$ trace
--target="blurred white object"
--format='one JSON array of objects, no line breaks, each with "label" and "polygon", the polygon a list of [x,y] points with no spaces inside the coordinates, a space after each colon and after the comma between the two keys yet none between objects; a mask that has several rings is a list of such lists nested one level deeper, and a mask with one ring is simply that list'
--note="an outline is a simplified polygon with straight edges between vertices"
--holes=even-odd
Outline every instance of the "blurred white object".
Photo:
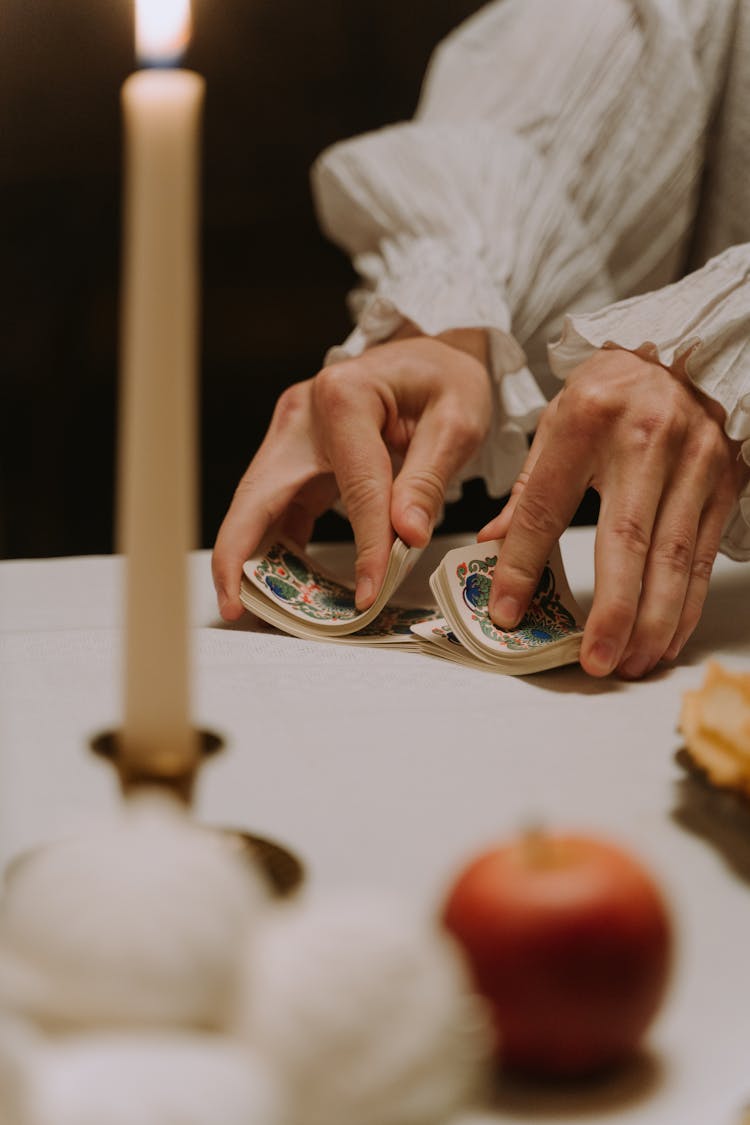
[{"label": "blurred white object", "polygon": [[251,941],[253,927],[269,900],[263,881],[244,860],[233,854],[223,838],[192,823],[176,801],[151,795],[128,804],[113,824],[32,852],[12,868],[0,910],[0,1002],[34,1020],[42,1028],[54,1030],[115,1026],[220,1028],[225,1022],[229,1003],[235,989],[239,951]]},{"label": "blurred white object", "polygon": [[471,991],[463,960],[450,939],[401,903],[379,898],[349,898],[280,907],[262,926],[252,955],[238,1014],[238,1030],[272,1057],[284,1079],[290,1102],[288,1125],[438,1125],[480,1091],[490,1048],[489,1024],[480,1001]]},{"label": "blurred white object", "polygon": [[13,1018],[6,1013],[0,1011],[0,1125],[24,1125],[24,1115],[23,1111],[25,1090],[28,1083],[28,1077],[36,1051],[36,1038],[32,1030],[21,1021]]},{"label": "blurred white object", "polygon": [[134,1034],[113,1033],[58,1036],[39,1048],[34,1065],[29,1074],[22,1121],[11,1120],[10,1125],[205,1125],[273,1125],[279,1121],[279,1091],[268,1065],[247,1047],[224,1036],[205,1034]]}]

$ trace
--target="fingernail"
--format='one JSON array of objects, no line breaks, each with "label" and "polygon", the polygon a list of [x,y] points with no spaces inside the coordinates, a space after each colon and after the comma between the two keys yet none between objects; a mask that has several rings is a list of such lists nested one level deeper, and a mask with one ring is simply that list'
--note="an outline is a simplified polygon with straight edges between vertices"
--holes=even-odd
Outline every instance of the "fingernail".
[{"label": "fingernail", "polygon": [[432,529],[432,521],[426,512],[419,507],[413,506],[408,509],[407,516],[409,522],[420,537],[427,539],[430,537]]},{"label": "fingernail", "polygon": [[629,679],[637,679],[644,675],[649,666],[649,659],[645,654],[633,653],[623,663],[619,670],[622,676]]},{"label": "fingernail", "polygon": [[494,602],[491,607],[491,616],[493,621],[502,628],[512,628],[519,622],[521,615],[521,606],[518,600],[508,595],[503,595]]},{"label": "fingernail", "polygon": [[355,603],[357,607],[366,608],[372,603],[374,594],[374,585],[372,581],[369,577],[362,577],[356,582],[355,597]]},{"label": "fingernail", "polygon": [[616,660],[616,650],[614,645],[611,641],[604,639],[595,642],[589,654],[589,663],[593,668],[596,673],[603,675],[609,674],[615,666]]},{"label": "fingernail", "polygon": [[679,638],[672,641],[672,642],[664,654],[663,658],[667,661],[674,661],[679,655],[684,645],[683,638]]}]

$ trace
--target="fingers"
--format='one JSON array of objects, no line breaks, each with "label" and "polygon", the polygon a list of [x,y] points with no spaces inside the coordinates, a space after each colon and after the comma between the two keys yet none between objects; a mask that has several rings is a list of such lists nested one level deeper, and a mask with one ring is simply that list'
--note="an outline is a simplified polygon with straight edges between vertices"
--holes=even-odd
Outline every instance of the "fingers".
[{"label": "fingers", "polygon": [[486,427],[479,415],[463,415],[459,403],[451,397],[445,397],[430,405],[423,414],[414,432],[402,467],[393,486],[390,516],[395,531],[408,546],[424,547],[429,540],[444,503],[448,483],[474,452],[484,438]]},{"label": "fingers", "polygon": [[627,645],[638,613],[643,573],[650,549],[652,531],[661,495],[663,480],[657,466],[653,465],[643,474],[637,473],[631,461],[632,480],[623,479],[602,489],[602,500],[595,544],[595,581],[594,600],[585,628],[580,657],[581,666],[592,676],[609,675],[621,661]]},{"label": "fingers", "polygon": [[599,352],[577,370],[549,409],[506,509],[481,531],[479,538],[505,537],[491,592],[490,614],[499,627],[513,627],[527,606],[549,551],[571,518],[587,485],[600,492],[601,506],[596,542],[594,599],[582,642],[580,663],[591,675],[604,676],[617,669],[626,677],[639,678],[664,658],[674,659],[698,623],[722,530],[738,490],[736,453],[723,431],[723,412],[697,394],[687,380],[641,358],[614,350]]},{"label": "fingers", "polygon": [[395,379],[403,409],[401,426],[388,425],[386,435],[394,448],[405,452],[404,462],[394,484],[390,510],[391,522],[399,537],[410,546],[424,547],[443,508],[448,484],[480,446],[488,431],[492,405],[486,362],[487,341],[485,333],[477,330],[457,331],[442,333],[440,338],[413,341],[410,346],[408,380]]},{"label": "fingers", "polygon": [[[724,526],[732,501],[730,496],[728,504],[711,503],[704,512],[696,540],[692,564],[684,600],[678,623],[662,658],[668,661],[675,660],[694,631],[700,619],[709,587],[710,578],[718,551]],[[623,669],[623,675],[633,676],[632,669]]]},{"label": "fingers", "polygon": [[652,434],[642,456],[631,461],[630,472],[605,482],[596,543],[596,580],[594,602],[586,627],[580,658],[584,669],[594,675],[606,675],[616,668],[624,678],[637,679],[651,671],[662,658],[672,659],[679,652],[699,620],[726,517],[734,500],[725,439],[719,428],[709,423],[697,438],[693,431],[701,420],[698,416],[672,424],[659,440]]},{"label": "fingers", "polygon": [[696,525],[692,534],[685,528],[664,538],[656,537],[645,571],[641,599],[632,633],[618,666],[619,674],[628,679],[638,679],[651,671],[662,658],[671,659],[677,655],[698,622],[708,589],[709,580],[721,533],[721,524],[709,518],[699,531]]},{"label": "fingers", "polygon": [[254,553],[270,527],[277,522],[304,482],[304,477],[291,477],[284,483],[273,481],[263,469],[251,467],[239,485],[219,531],[212,555],[212,573],[220,612],[225,621],[236,621],[244,611],[239,595],[243,564]]},{"label": "fingers", "polygon": [[368,350],[362,356],[324,368],[315,378],[284,392],[264,442],[239,487],[215,544],[213,569],[222,615],[230,621],[241,614],[239,592],[243,562],[255,550],[270,526],[283,518],[282,527],[297,540],[304,543],[323,504],[318,482],[328,481],[322,491],[328,499],[331,481],[336,483],[353,528],[357,549],[355,600],[359,609],[370,607],[382,585],[394,536],[391,511],[393,478],[390,450],[406,457],[395,499],[393,517],[404,540],[412,546],[427,543],[450,477],[481,441],[488,427],[491,403],[488,375],[470,339],[460,335],[452,344],[422,337],[391,342]]},{"label": "fingers", "polygon": [[700,618],[707,593],[711,574],[726,522],[739,492],[749,479],[747,469],[740,457],[740,444],[726,441],[722,427],[722,418],[714,416],[718,424],[714,434],[714,445],[719,445],[715,460],[719,466],[709,465],[701,477],[708,484],[708,500],[701,517],[685,599],[679,622],[663,658],[668,661],[676,659],[697,625]]},{"label": "fingers", "polygon": [[663,497],[645,569],[638,613],[628,644],[619,665],[620,674],[628,678],[638,678],[650,671],[661,659],[674,660],[699,622],[724,524],[733,502],[733,493],[729,478],[720,471],[723,439],[717,431],[707,441],[714,446],[716,456],[712,455],[704,442],[704,454],[697,450],[686,461]]},{"label": "fingers", "polygon": [[556,414],[558,400],[554,399],[546,409],[540,420],[523,467],[512,487],[510,497],[500,513],[485,525],[477,535],[477,541],[481,542],[494,539],[504,539],[508,533],[516,507],[545,445],[551,426]]},{"label": "fingers", "polygon": [[520,495],[528,480],[528,475],[520,473],[511,492],[510,496],[498,515],[488,522],[477,534],[477,542],[483,542],[496,539],[504,539],[507,535]]},{"label": "fingers", "polygon": [[237,620],[244,611],[239,595],[243,564],[255,551],[271,526],[277,522],[303,486],[320,471],[320,461],[310,437],[309,416],[309,382],[290,388],[280,399],[265,439],[238,486],[218,534],[212,556],[212,572],[220,613],[226,621]]},{"label": "fingers", "polygon": [[[423,337],[382,345],[357,360],[328,368],[315,379],[316,409],[328,459],[335,469],[337,482],[353,528],[357,547],[356,605],[362,610],[373,602],[385,575],[394,530],[410,546],[426,546],[443,503],[449,480],[482,443],[489,425],[491,399],[488,375],[479,355],[486,346],[484,333],[457,333],[453,343]],[[406,456],[395,483],[389,449]]]},{"label": "fingers", "polygon": [[585,441],[575,450],[567,448],[566,443],[551,443],[538,445],[527,461],[532,466],[527,479],[520,480],[508,514],[503,513],[481,532],[484,539],[491,528],[499,536],[504,532],[504,543],[495,571],[490,597],[489,611],[492,619],[499,627],[507,629],[516,626],[527,608],[552,548],[568,525],[590,480],[591,471]]},{"label": "fingers", "polygon": [[382,395],[374,385],[353,375],[348,364],[343,363],[322,371],[315,380],[315,414],[329,462],[335,469],[337,484],[353,530],[357,551],[355,601],[358,609],[363,610],[371,605],[383,583],[393,538],[390,516],[392,473],[390,457],[381,435],[387,419],[387,408]]},{"label": "fingers", "polygon": [[311,537],[317,518],[332,507],[338,496],[338,488],[333,474],[327,474],[315,478],[305,485],[290,503],[283,517],[281,528],[283,535],[302,548],[306,547]]}]

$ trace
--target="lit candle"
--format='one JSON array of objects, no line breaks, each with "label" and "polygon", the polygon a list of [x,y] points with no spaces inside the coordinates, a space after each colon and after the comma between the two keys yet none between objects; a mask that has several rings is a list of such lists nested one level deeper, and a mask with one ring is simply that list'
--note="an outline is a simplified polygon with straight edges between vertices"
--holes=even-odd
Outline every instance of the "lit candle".
[{"label": "lit candle", "polygon": [[131,74],[122,87],[125,151],[119,494],[119,547],[127,555],[125,711],[120,750],[126,772],[169,777],[189,772],[196,763],[197,747],[190,716],[190,656],[188,640],[188,552],[194,544],[197,483],[196,403],[198,322],[198,235],[200,122],[205,83],[199,75],[173,67],[190,35],[190,0],[136,0],[136,35],[139,57],[153,67]]}]

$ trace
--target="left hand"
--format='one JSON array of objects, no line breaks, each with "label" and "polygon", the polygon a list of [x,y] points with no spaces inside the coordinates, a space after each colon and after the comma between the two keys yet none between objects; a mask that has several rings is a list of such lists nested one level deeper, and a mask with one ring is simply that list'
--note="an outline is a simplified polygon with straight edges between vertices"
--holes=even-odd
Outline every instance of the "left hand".
[{"label": "left hand", "polygon": [[739,454],[739,443],[730,441],[723,430],[724,410],[694,388],[687,377],[617,348],[598,351],[573,371],[544,413],[524,467],[507,507],[479,533],[479,540],[505,538],[494,578],[489,609],[493,621],[502,628],[515,627],[527,608],[551,549],[569,524],[588,486],[600,493],[601,504],[595,544],[595,583],[593,604],[584,632],[580,660],[587,673],[601,677],[617,669],[623,677],[637,678],[649,672],[661,659],[675,660],[699,621],[722,531],[748,469]]},{"label": "left hand", "polygon": [[[360,611],[370,607],[382,585],[395,532],[408,546],[425,547],[441,509],[449,481],[485,440],[492,408],[485,330],[473,328],[448,330],[435,337],[424,336],[408,322],[391,339],[356,356],[324,367],[317,375],[287,388],[279,399],[266,436],[238,486],[216,541],[211,565],[221,614],[227,621],[237,620],[244,611],[239,595],[244,564],[274,527],[305,547],[317,518],[340,495],[345,501],[357,548],[355,601]],[[394,477],[393,454],[403,461]]]}]

